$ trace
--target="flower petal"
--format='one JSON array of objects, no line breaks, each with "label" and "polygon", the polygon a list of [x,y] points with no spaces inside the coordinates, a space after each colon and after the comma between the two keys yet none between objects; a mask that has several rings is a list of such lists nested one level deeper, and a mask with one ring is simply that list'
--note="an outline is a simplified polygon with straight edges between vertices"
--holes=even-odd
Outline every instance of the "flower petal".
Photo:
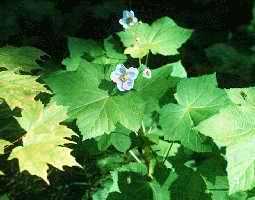
[{"label": "flower petal", "polygon": [[120,18],[119,23],[124,26],[125,23],[123,19],[121,19]]},{"label": "flower petal", "polygon": [[134,80],[129,79],[128,81],[127,79],[127,81],[123,83],[122,88],[125,90],[131,90],[134,86]]},{"label": "flower petal", "polygon": [[118,78],[120,78],[120,74],[118,72],[114,71],[112,72],[111,73],[110,78],[113,82],[117,83],[120,79]]},{"label": "flower petal", "polygon": [[126,74],[127,68],[122,64],[118,64],[116,67],[115,71],[119,73],[121,74],[119,75],[123,75]]},{"label": "flower petal", "polygon": [[130,10],[129,15],[129,16],[134,17],[135,17],[134,11]]},{"label": "flower petal", "polygon": [[132,80],[135,80],[137,77],[139,73],[138,69],[133,67],[129,67],[131,68],[127,69],[128,78]]},{"label": "flower petal", "polygon": [[120,80],[119,80],[116,82],[118,90],[121,91],[125,91],[125,89],[123,87],[123,82]]},{"label": "flower petal", "polygon": [[128,10],[124,10],[123,13],[123,19],[125,19],[129,17],[130,16],[130,12]]}]

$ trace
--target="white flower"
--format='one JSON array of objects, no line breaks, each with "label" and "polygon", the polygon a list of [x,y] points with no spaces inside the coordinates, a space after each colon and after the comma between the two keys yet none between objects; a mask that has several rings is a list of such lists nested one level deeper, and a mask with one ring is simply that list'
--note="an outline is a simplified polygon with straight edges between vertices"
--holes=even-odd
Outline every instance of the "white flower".
[{"label": "white flower", "polygon": [[135,25],[138,21],[138,20],[135,16],[133,11],[132,10],[130,11],[124,10],[123,13],[123,18],[119,20],[119,23],[124,27],[122,28],[127,29],[131,26]]},{"label": "white flower", "polygon": [[150,79],[152,77],[152,73],[150,69],[149,68],[145,68],[143,71],[143,77],[148,78],[146,79]]},{"label": "white flower", "polygon": [[126,91],[131,90],[134,86],[134,81],[137,77],[139,72],[138,71],[137,69],[132,67],[128,69],[122,64],[118,64],[116,67],[116,69],[112,72],[110,76],[111,80],[117,84],[117,86],[118,90],[122,91]]}]

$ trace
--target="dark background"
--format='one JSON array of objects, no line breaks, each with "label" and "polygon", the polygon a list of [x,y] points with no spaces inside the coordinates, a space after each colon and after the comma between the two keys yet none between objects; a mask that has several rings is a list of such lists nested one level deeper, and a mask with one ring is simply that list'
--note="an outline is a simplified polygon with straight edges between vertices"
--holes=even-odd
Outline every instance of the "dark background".
[{"label": "dark background", "polygon": [[203,32],[226,32],[230,30],[234,31],[241,25],[248,24],[252,18],[252,0],[173,0],[149,1],[142,0],[138,1],[126,0],[82,0],[1,0],[0,11],[0,42],[1,46],[6,44],[13,45],[29,45],[38,47],[45,51],[50,55],[60,59],[61,60],[66,50],[66,43],[65,41],[67,36],[73,36],[87,38],[101,39],[117,31],[121,31],[122,27],[117,23],[122,14],[123,9],[131,9],[135,11],[137,17],[144,22],[150,23],[154,20],[163,16],[168,16],[172,18],[179,24],[185,27],[194,29]]},{"label": "dark background", "polygon": [[[253,21],[253,0],[162,0],[158,1],[106,0],[33,0],[1,0],[0,7],[0,46],[10,45],[17,46],[33,46],[41,49],[49,55],[51,65],[60,65],[62,59],[68,55],[67,42],[67,37],[72,36],[99,40],[123,29],[118,22],[124,9],[133,10],[138,18],[144,22],[150,23],[163,16],[168,16],[172,18],[181,26],[194,29],[194,33],[189,41],[180,48],[180,57],[184,66],[188,72],[188,76],[194,76],[217,72],[220,87],[243,87],[255,85],[254,54],[255,39]],[[10,163],[6,166],[0,161],[0,166],[8,176],[0,177],[0,193],[9,193],[14,200],[43,199],[65,200],[72,199],[80,199],[84,195],[89,197],[99,184],[100,174],[95,168],[93,159],[76,149],[75,154],[78,159],[87,165],[84,170],[76,169],[68,170],[64,173],[51,168],[50,179],[53,183],[49,187],[39,179],[18,171],[16,163]],[[172,59],[159,56],[151,56],[150,61],[151,67],[160,66]]]}]

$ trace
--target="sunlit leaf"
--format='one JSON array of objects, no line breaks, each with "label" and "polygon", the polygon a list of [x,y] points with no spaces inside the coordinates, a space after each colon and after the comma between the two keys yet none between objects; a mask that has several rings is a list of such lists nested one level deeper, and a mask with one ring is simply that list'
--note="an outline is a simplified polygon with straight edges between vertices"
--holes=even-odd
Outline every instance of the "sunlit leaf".
[{"label": "sunlit leaf", "polygon": [[50,103],[45,109],[41,102],[37,101],[29,104],[24,107],[22,113],[22,117],[18,117],[17,119],[22,128],[26,130],[26,134],[22,139],[24,145],[14,148],[9,158],[10,159],[18,158],[20,170],[21,171],[27,170],[30,174],[39,176],[48,183],[47,175],[47,171],[49,168],[48,164],[49,164],[63,171],[63,166],[80,166],[71,155],[71,149],[62,146],[67,143],[72,143],[66,139],[71,137],[74,133],[71,129],[59,124],[61,122],[67,118],[66,110],[63,106],[58,106],[54,103]]},{"label": "sunlit leaf", "polygon": [[32,70],[42,68],[37,64],[36,60],[39,60],[41,56],[47,55],[46,54],[46,53],[39,49],[32,47],[18,47],[6,46],[8,47],[4,47],[0,48],[0,67],[3,67],[9,70],[19,70],[27,72],[29,72]]},{"label": "sunlit leaf", "polygon": [[3,71],[1,72],[0,73],[0,98],[4,99],[10,107],[12,109],[16,107],[23,108],[25,105],[34,100],[34,97],[41,92],[45,92],[49,93],[49,92],[44,86],[44,85],[37,82],[35,81],[39,78],[36,76],[24,75],[20,75],[15,73],[12,71]]},{"label": "sunlit leaf", "polygon": [[121,40],[126,48],[125,50],[125,54],[130,54],[134,58],[141,58],[148,54],[150,50],[154,54],[173,55],[178,53],[177,49],[191,36],[192,30],[185,29],[179,26],[171,19],[167,17],[164,17],[154,22],[151,26],[145,23],[139,23],[125,31],[119,32],[118,35],[120,36]]}]

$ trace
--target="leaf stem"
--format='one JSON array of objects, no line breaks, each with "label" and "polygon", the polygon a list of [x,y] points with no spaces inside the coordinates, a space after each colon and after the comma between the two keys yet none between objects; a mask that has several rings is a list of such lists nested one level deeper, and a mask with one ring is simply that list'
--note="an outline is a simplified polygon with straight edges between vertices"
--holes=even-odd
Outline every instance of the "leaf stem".
[{"label": "leaf stem", "polygon": [[139,163],[143,163],[141,161],[132,150],[129,150],[130,155]]},{"label": "leaf stem", "polygon": [[146,55],[146,59],[145,63],[146,67],[148,67],[148,63],[149,53]]},{"label": "leaf stem", "polygon": [[173,145],[173,143],[172,141],[169,147],[166,155],[163,161],[163,165],[165,163],[170,152]]},{"label": "leaf stem", "polygon": [[142,64],[141,58],[139,58],[139,70],[141,68]]}]

